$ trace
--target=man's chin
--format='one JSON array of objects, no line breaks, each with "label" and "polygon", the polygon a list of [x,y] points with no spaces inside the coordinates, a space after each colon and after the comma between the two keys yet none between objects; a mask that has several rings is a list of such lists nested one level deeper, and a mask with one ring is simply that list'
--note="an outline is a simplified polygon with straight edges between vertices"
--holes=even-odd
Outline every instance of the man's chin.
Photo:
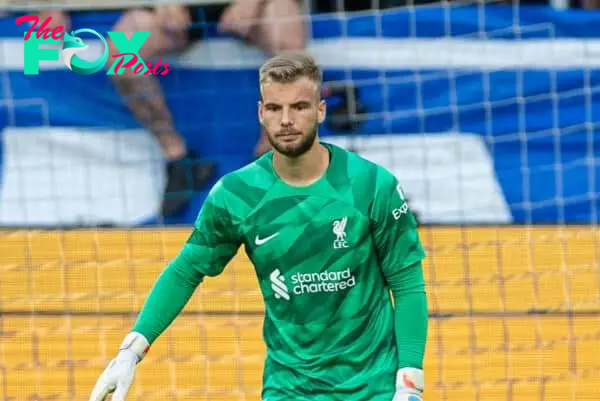
[{"label": "man's chin", "polygon": [[282,155],[290,158],[302,156],[312,148],[316,139],[316,135],[310,139],[302,135],[291,135],[293,136],[268,137],[270,143],[273,149]]},{"label": "man's chin", "polygon": [[282,145],[279,146],[275,148],[280,154],[281,154],[288,157],[296,157],[300,156],[303,152],[301,150],[298,146]]},{"label": "man's chin", "polygon": [[310,148],[310,146],[307,146],[301,142],[296,143],[290,143],[278,144],[273,148],[281,154],[287,157],[298,157],[302,155],[307,152]]}]

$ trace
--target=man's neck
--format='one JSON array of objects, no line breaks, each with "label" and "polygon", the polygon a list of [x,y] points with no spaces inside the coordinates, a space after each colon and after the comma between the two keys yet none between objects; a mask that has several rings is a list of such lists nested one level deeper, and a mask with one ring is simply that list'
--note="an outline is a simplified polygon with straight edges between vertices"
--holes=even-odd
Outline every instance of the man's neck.
[{"label": "man's neck", "polygon": [[298,157],[292,158],[274,152],[273,157],[273,167],[281,179],[287,183],[294,186],[304,186],[309,185],[321,178],[327,169],[329,164],[329,150],[317,141],[312,148],[304,154]]}]

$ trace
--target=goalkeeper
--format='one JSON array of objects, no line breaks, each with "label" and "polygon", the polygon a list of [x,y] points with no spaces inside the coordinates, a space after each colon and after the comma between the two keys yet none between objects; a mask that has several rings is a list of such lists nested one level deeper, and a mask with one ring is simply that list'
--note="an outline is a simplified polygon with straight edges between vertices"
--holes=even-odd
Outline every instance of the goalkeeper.
[{"label": "goalkeeper", "polygon": [[302,53],[285,53],[270,59],[260,69],[261,99],[257,112],[273,149],[248,166],[224,176],[212,189],[199,213],[192,233],[180,252],[157,279],[132,330],[125,338],[116,357],[101,374],[91,394],[90,401],[102,401],[112,392],[114,401],[123,401],[133,379],[136,365],[143,359],[151,345],[178,315],[203,280],[220,274],[242,244],[254,266],[265,305],[264,338],[267,349],[263,378],[262,401],[335,401],[421,401],[424,384],[423,363],[428,323],[427,303],[421,262],[425,255],[413,215],[406,203],[399,182],[387,170],[339,147],[322,142],[318,139],[318,126],[325,118],[326,106],[320,95],[321,71],[310,56]]}]

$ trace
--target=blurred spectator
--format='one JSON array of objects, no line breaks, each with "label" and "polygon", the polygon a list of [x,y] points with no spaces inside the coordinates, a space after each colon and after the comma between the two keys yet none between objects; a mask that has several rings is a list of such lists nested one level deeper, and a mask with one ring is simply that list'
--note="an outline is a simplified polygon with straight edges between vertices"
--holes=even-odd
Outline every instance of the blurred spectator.
[{"label": "blurred spectator", "polygon": [[[305,27],[299,0],[236,0],[229,4],[204,6],[162,5],[151,8],[127,9],[112,29],[125,32],[128,37],[136,31],[151,31],[150,36],[138,53],[141,58],[148,61],[186,50],[191,43],[203,39],[205,23],[218,23],[221,31],[230,33],[257,46],[270,55],[280,51],[303,50],[306,43]],[[201,189],[214,173],[215,164],[200,160],[200,156],[189,150],[174,124],[157,78],[152,75],[135,75],[129,68],[124,74],[111,76],[118,90],[124,97],[133,114],[152,134],[160,144],[168,164],[167,168],[168,180],[162,214],[167,216],[178,210],[190,200],[194,190]],[[51,16],[53,19],[49,27],[60,25],[69,27],[68,17],[63,11],[53,10],[39,14],[42,21]],[[262,134],[254,151],[258,155],[269,149],[269,145]],[[120,53],[112,41],[108,41],[110,56]]]}]

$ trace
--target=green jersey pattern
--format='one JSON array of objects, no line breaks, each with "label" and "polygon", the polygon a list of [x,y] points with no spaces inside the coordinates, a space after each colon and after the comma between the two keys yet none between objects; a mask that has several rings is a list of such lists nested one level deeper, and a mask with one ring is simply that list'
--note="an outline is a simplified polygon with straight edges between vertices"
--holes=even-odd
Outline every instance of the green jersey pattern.
[{"label": "green jersey pattern", "polygon": [[211,191],[200,212],[188,243],[195,246],[195,262],[189,265],[204,275],[217,276],[242,245],[253,263],[265,304],[264,339],[267,347],[262,396],[264,401],[304,400],[391,401],[395,388],[395,374],[398,368],[392,300],[385,279],[386,275],[419,262],[425,254],[418,236],[415,219],[408,207],[397,179],[386,170],[352,153],[330,144],[324,144],[330,151],[330,165],[321,179],[307,187],[293,187],[279,179],[272,165],[272,153],[268,153],[253,163],[222,178]]}]

